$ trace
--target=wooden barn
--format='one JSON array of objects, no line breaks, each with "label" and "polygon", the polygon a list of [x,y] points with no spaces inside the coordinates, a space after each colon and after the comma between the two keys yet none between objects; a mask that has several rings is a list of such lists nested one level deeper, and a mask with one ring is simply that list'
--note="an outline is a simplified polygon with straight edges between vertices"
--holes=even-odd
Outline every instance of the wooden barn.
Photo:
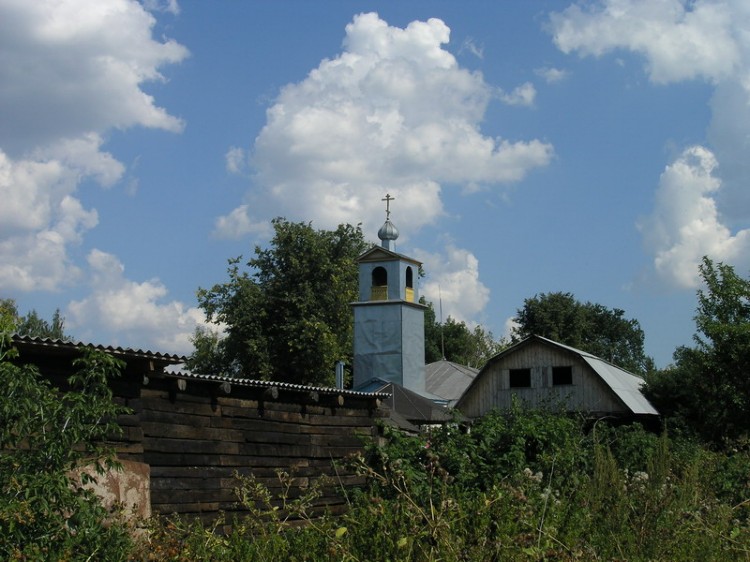
[{"label": "wooden barn", "polygon": [[[378,436],[377,420],[389,414],[380,404],[389,395],[273,382],[193,374],[168,369],[184,361],[182,357],[139,350],[97,346],[96,348],[124,361],[126,365],[122,376],[110,382],[115,400],[131,409],[133,413],[117,418],[124,432],[113,445],[125,471],[110,474],[99,493],[109,500],[125,503],[127,508],[141,516],[176,513],[211,520],[220,513],[239,510],[234,490],[238,482],[233,474],[254,475],[274,492],[282,488],[275,471],[283,470],[295,477],[295,485],[303,489],[314,479],[326,474],[335,484],[326,488],[317,505],[335,512],[345,509],[344,488],[363,484],[362,478],[333,463],[363,449],[364,438]],[[18,362],[36,365],[44,378],[62,389],[73,370],[72,361],[92,346],[82,343],[14,336],[14,346],[19,352]]]},{"label": "wooden barn", "polygon": [[494,409],[506,410],[511,408],[514,397],[529,407],[540,407],[561,408],[567,411],[579,411],[598,416],[609,415],[628,417],[656,417],[658,413],[641,392],[642,379],[608,362],[586,352],[537,336],[531,336],[500,353],[488,361],[465,391],[456,406],[468,418],[477,418]]}]

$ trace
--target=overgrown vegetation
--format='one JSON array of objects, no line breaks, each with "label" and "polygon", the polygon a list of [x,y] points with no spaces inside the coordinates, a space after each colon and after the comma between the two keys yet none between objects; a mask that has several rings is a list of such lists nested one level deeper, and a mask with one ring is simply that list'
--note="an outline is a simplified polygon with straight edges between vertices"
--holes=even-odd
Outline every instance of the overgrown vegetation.
[{"label": "overgrown vegetation", "polygon": [[699,270],[705,287],[698,291],[698,305],[695,318],[697,330],[694,347],[682,346],[675,351],[673,365],[662,371],[653,373],[647,379],[645,394],[675,428],[694,433],[701,439],[719,448],[731,448],[736,439],[750,437],[750,279],[741,278],[731,266],[704,258]]},{"label": "overgrown vegetation", "polygon": [[116,513],[106,510],[86,484],[116,465],[112,452],[105,444],[106,438],[119,432],[115,419],[123,410],[112,402],[106,379],[119,371],[120,362],[103,353],[91,351],[75,362],[79,371],[68,380],[71,390],[62,395],[40,376],[36,368],[28,365],[17,366],[9,361],[14,355],[9,336],[0,329],[0,560],[114,560],[127,559],[131,539],[124,525],[118,522]]},{"label": "overgrown vegetation", "polygon": [[[748,482],[750,455],[745,448],[728,455],[709,451],[690,440],[654,434],[637,425],[614,426],[602,421],[592,425],[581,419],[551,412],[530,412],[517,407],[508,415],[489,414],[467,432],[456,425],[436,430],[420,438],[387,431],[388,443],[352,460],[352,467],[368,478],[369,486],[352,495],[349,512],[339,517],[311,515],[316,486],[294,500],[286,493],[275,499],[255,480],[238,481],[239,498],[249,510],[248,518],[235,521],[232,533],[217,535],[214,528],[174,520],[157,527],[141,554],[167,560],[450,561],[502,560],[734,560],[750,558],[750,527],[748,520]],[[283,519],[290,514],[307,524],[290,526]]]}]

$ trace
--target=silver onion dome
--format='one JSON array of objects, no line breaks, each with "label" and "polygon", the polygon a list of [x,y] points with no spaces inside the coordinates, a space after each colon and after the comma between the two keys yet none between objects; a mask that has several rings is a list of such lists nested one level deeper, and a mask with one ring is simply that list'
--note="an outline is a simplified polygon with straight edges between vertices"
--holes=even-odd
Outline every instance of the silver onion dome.
[{"label": "silver onion dome", "polygon": [[378,235],[379,239],[384,242],[389,241],[395,241],[399,235],[399,231],[391,221],[388,218],[380,229],[379,228]]}]

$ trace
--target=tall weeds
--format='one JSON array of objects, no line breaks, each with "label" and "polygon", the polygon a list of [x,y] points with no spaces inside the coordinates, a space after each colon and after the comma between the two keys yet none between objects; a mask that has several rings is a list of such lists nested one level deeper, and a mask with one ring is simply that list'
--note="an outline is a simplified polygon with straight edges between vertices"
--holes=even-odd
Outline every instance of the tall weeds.
[{"label": "tall weeds", "polygon": [[[315,486],[291,500],[293,477],[282,473],[281,495],[275,497],[255,479],[238,479],[238,496],[249,517],[237,520],[230,535],[218,537],[211,528],[172,522],[170,531],[160,535],[180,553],[159,559],[244,560],[439,561],[546,560],[664,560],[750,560],[750,526],[748,522],[748,482],[750,455],[740,448],[730,457],[707,451],[699,445],[649,433],[638,426],[614,427],[599,423],[593,431],[579,420],[546,412],[525,412],[519,409],[510,416],[491,415],[467,432],[454,425],[417,438],[386,431],[387,443],[350,460],[350,468],[367,477],[368,486],[352,494],[348,512],[338,518],[314,512]],[[155,533],[152,546],[164,545]],[[304,523],[290,526],[291,519]]]}]

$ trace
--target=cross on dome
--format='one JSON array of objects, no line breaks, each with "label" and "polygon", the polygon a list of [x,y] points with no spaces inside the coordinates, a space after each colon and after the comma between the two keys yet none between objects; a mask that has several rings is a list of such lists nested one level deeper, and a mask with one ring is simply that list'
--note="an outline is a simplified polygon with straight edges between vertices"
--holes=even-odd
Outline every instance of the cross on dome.
[{"label": "cross on dome", "polygon": [[391,197],[390,194],[386,194],[385,198],[381,199],[381,200],[386,202],[386,220],[389,220],[390,216],[390,201],[395,200],[395,197]]},{"label": "cross on dome", "polygon": [[393,224],[390,220],[390,202],[396,199],[389,194],[385,194],[387,195],[381,200],[386,202],[386,220],[385,222],[378,232],[378,236],[382,242],[382,246],[388,250],[395,251],[395,241],[399,235],[398,229]]}]

